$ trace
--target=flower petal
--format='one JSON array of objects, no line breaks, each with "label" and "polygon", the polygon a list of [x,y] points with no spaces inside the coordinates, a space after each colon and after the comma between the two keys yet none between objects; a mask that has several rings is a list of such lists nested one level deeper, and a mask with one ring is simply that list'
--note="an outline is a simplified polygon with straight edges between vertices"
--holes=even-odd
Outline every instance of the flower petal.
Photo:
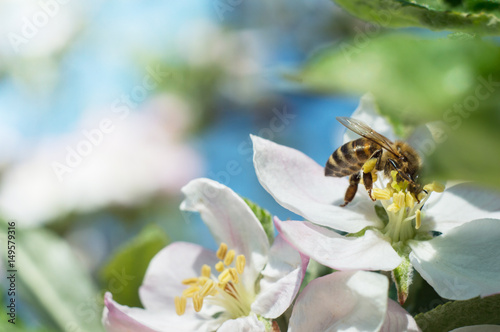
[{"label": "flower petal", "polygon": [[324,168],[319,165],[301,152],[252,135],[251,137],[254,145],[254,164],[257,176],[261,184],[274,198],[282,206],[312,222],[350,233],[355,233],[368,226],[383,227],[382,223],[376,215],[372,202],[364,192],[345,208],[338,206],[344,202],[344,195],[349,183],[346,178],[324,177]]},{"label": "flower petal", "polygon": [[413,317],[396,302],[390,299],[388,299],[387,311],[383,325],[379,332],[405,331],[410,332],[417,332],[421,331]]},{"label": "flower petal", "polygon": [[394,269],[400,264],[402,260],[390,244],[377,233],[368,229],[362,237],[348,237],[342,236],[326,228],[301,221],[282,221],[275,217],[274,219],[276,227],[286,240],[302,253],[322,264],[337,270],[353,270],[357,269],[368,270],[384,270],[389,271]]},{"label": "flower petal", "polygon": [[300,294],[295,304],[289,323],[289,332],[316,331],[376,331],[381,327],[384,320],[387,306],[388,279],[384,276],[376,273],[363,271],[351,272],[335,272],[311,281]]},{"label": "flower petal", "polygon": [[426,217],[422,225],[424,230],[433,230],[445,233],[456,227],[475,219],[490,218],[500,219],[500,195],[492,191],[475,187],[468,183],[461,183],[445,190],[442,194],[435,193],[431,194],[440,196],[435,201],[427,203]]},{"label": "flower petal", "polygon": [[463,300],[478,296],[485,296],[500,292],[500,261],[497,256],[500,251],[500,219],[482,219],[469,222],[429,241],[413,241],[409,243],[413,251],[410,255],[410,259],[414,267],[422,276],[436,291],[440,296],[448,299]]},{"label": "flower petal", "polygon": [[178,316],[173,312],[154,311],[137,308],[132,308],[121,305],[113,301],[111,293],[107,292],[104,299],[105,306],[102,321],[105,329],[110,332],[120,332],[124,331],[139,332],[170,331],[189,332],[204,329],[203,322],[197,320],[192,317]]},{"label": "flower petal", "polygon": [[[142,285],[139,290],[139,294],[143,305],[148,310],[168,312],[175,313],[174,296],[181,296],[182,290],[188,287],[182,284],[182,280],[200,275],[201,267],[205,264],[212,266],[216,264],[218,260],[214,253],[205,249],[199,245],[183,242],[175,242],[161,250],[151,261],[146,272]],[[192,303],[188,302],[186,312],[193,311],[192,307]]]},{"label": "flower petal", "polygon": [[237,255],[245,255],[247,264],[243,278],[248,279],[247,285],[254,285],[256,278],[264,267],[267,262],[267,257],[269,249],[269,243],[264,230],[261,224],[247,204],[235,193],[229,188],[219,183],[209,179],[200,178],[189,182],[181,191],[187,196],[181,205],[181,210],[195,211],[200,213],[203,220],[210,230],[217,242],[225,242],[231,250],[235,248]]},{"label": "flower petal", "polygon": [[[371,93],[367,93],[361,97],[359,105],[353,113],[351,117],[364,122],[373,129],[393,141],[395,140],[395,135],[392,127],[386,119],[379,114],[377,110],[378,108],[375,102],[375,98]],[[343,139],[343,144],[353,140],[360,138],[360,136],[350,130],[346,130]]]},{"label": "flower petal", "polygon": [[229,320],[223,323],[217,331],[218,332],[236,332],[234,331],[243,332],[259,332],[266,331],[264,324],[258,320],[257,315],[251,314],[250,316]]},{"label": "flower petal", "polygon": [[291,304],[299,290],[309,261],[307,257],[303,256],[285,241],[280,234],[275,239],[270,251],[269,261],[265,268],[262,272],[263,278],[260,282],[260,292],[252,306],[252,312],[267,318],[275,318],[281,315]]}]

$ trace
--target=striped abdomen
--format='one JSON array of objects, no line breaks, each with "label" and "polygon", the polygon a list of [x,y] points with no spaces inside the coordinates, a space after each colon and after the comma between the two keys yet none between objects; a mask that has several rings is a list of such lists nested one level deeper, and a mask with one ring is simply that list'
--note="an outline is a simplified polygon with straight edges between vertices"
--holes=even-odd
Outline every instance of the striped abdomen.
[{"label": "striped abdomen", "polygon": [[360,171],[363,165],[374,152],[381,148],[380,146],[374,142],[365,138],[359,138],[343,145],[333,152],[326,164],[325,169],[325,176],[343,177]]}]

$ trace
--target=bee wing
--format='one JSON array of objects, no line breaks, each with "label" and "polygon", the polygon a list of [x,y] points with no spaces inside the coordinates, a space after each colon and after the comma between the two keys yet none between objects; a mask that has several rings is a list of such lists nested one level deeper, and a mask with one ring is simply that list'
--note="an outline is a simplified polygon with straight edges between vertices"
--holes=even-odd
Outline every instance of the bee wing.
[{"label": "bee wing", "polygon": [[337,120],[343,125],[352,131],[378,144],[388,151],[392,153],[396,156],[401,156],[393,147],[394,143],[386,137],[380,134],[363,122],[355,119],[347,117],[336,117]]}]

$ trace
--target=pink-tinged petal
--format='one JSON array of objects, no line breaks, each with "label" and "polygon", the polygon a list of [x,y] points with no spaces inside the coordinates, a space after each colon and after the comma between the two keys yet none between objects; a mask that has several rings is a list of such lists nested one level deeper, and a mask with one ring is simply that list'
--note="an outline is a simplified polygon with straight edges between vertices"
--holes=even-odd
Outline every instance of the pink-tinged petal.
[{"label": "pink-tinged petal", "polygon": [[471,326],[467,326],[458,328],[450,331],[451,332],[500,332],[500,326],[498,325],[475,325]]},{"label": "pink-tinged petal", "polygon": [[267,318],[275,318],[281,315],[291,304],[298,292],[306,271],[309,259],[298,252],[283,239],[279,234],[275,239],[269,255],[269,261],[262,273],[263,278],[260,282],[260,292],[252,306],[252,312]]},{"label": "pink-tinged petal", "polygon": [[486,296],[500,292],[500,261],[497,256],[500,251],[500,219],[482,219],[469,222],[429,241],[414,241],[408,242],[413,250],[410,255],[410,259],[414,267],[422,276],[436,291],[443,298],[458,300],[464,300],[479,296]]},{"label": "pink-tinged petal", "polygon": [[217,331],[218,332],[262,332],[266,331],[265,325],[260,321],[258,319],[256,315],[252,314],[250,316],[238,318],[238,319],[229,320],[223,323]]},{"label": "pink-tinged petal", "polygon": [[193,331],[204,330],[206,326],[202,320],[198,320],[194,315],[178,316],[174,312],[154,311],[138,308],[132,308],[121,305],[113,301],[111,293],[105,293],[104,301],[105,305],[102,321],[106,330],[110,332],[143,332],[166,331],[170,331],[189,332]]},{"label": "pink-tinged petal", "polygon": [[254,147],[254,164],[257,176],[261,184],[274,198],[282,206],[312,222],[350,233],[355,233],[368,226],[383,227],[382,223],[376,215],[372,202],[363,190],[359,191],[353,202],[346,207],[339,207],[344,201],[344,195],[349,183],[346,178],[325,177],[323,168],[301,152],[255,136],[251,136]]},{"label": "pink-tinged petal", "polygon": [[230,249],[234,249],[237,255],[245,255],[247,263],[245,273],[243,276],[246,285],[253,285],[259,274],[266,264],[269,247],[269,243],[264,230],[261,224],[247,204],[235,193],[229,188],[213,180],[200,178],[189,182],[182,190],[186,197],[181,205],[181,209],[191,211],[199,212],[204,222],[208,226],[216,241],[226,243]]},{"label": "pink-tinged petal", "polygon": [[376,273],[363,271],[351,272],[335,272],[329,275],[315,279],[308,284],[298,297],[290,319],[288,332],[319,331],[377,331],[382,325],[386,314],[387,302],[388,280],[385,276]]},{"label": "pink-tinged petal", "polygon": [[419,332],[421,331],[413,317],[396,302],[388,298],[387,310],[384,322],[380,332],[406,331],[407,332]]},{"label": "pink-tinged petal", "polygon": [[[209,251],[198,245],[184,242],[175,242],[161,250],[151,261],[146,272],[142,285],[139,290],[141,301],[144,306],[147,310],[169,312],[175,313],[174,297],[181,295],[186,286],[182,284],[182,280],[193,277],[199,277],[203,264],[213,266],[219,261],[213,252]],[[193,311],[192,304],[189,300],[186,311],[186,313]]]},{"label": "pink-tinged petal", "polygon": [[132,308],[120,305],[112,300],[112,296],[111,293],[107,292],[104,298],[105,307],[104,308],[102,321],[106,331],[111,332],[123,332],[121,331],[139,332],[143,331],[148,332],[153,332],[156,331],[143,324],[134,318],[134,314],[139,314],[136,316],[142,316],[142,318],[146,318],[147,314],[144,309]]},{"label": "pink-tinged petal", "polygon": [[337,270],[381,270],[390,271],[397,267],[403,261],[392,247],[389,242],[384,239],[376,232],[369,230],[365,232],[364,236],[358,237],[346,237],[326,228],[302,221],[282,221],[275,217],[274,221],[277,228],[284,238],[299,251],[320,263]]},{"label": "pink-tinged petal", "polygon": [[425,214],[422,225],[424,230],[433,230],[445,233],[463,224],[475,219],[489,218],[500,219],[500,193],[478,188],[466,183],[462,183],[446,189],[443,193],[431,193],[439,197],[433,201],[429,201],[426,208],[424,208]]},{"label": "pink-tinged petal", "polygon": [[[394,141],[395,139],[395,135],[392,127],[387,120],[380,115],[377,110],[378,108],[375,102],[374,96],[368,92],[367,94],[363,95],[357,108],[353,113],[351,117],[364,122],[373,129],[379,133]],[[350,130],[346,130],[343,139],[343,144],[353,140],[360,138],[360,136]]]}]

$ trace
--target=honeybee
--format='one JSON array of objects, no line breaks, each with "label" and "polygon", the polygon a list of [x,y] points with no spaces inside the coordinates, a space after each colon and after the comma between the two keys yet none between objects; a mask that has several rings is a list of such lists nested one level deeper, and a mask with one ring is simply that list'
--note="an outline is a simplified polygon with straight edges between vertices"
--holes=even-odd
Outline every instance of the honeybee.
[{"label": "honeybee", "polygon": [[332,153],[325,166],[325,176],[343,177],[349,175],[349,186],[346,190],[343,207],[353,200],[356,194],[358,186],[362,176],[364,185],[371,199],[375,200],[371,194],[373,183],[373,177],[372,175],[374,171],[384,171],[385,176],[391,178],[391,170],[398,171],[397,182],[405,180],[409,183],[408,190],[417,196],[422,191],[421,185],[417,183],[418,175],[422,163],[419,155],[408,143],[401,141],[397,141],[393,142],[384,136],[378,133],[363,122],[352,118],[344,117],[337,117],[336,119],[347,128],[363,137],[344,144]]}]

